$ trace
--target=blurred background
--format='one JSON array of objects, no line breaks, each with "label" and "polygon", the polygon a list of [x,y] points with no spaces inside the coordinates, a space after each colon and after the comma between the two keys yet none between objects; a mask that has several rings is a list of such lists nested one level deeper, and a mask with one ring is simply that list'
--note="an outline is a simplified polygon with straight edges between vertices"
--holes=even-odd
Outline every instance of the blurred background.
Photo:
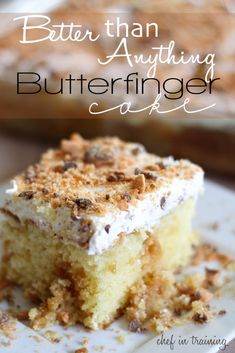
[{"label": "blurred background", "polygon": [[[22,3],[17,0],[1,1],[0,51],[0,182],[6,180],[16,173],[21,171],[29,164],[37,161],[41,153],[48,147],[56,146],[61,138],[77,132],[88,138],[104,135],[116,135],[126,140],[142,142],[148,150],[163,156],[172,155],[177,158],[187,158],[203,166],[209,176],[227,185],[235,185],[235,43],[234,39],[235,29],[234,14],[235,4],[234,0],[207,0],[201,1],[183,0],[153,1],[141,2],[136,0],[119,2],[104,0],[92,2],[73,0],[54,0],[45,4],[37,0]],[[216,53],[216,69],[221,81],[215,93],[217,106],[215,110],[189,118],[180,113],[172,117],[164,116],[146,117],[143,113],[133,117],[123,116],[114,113],[110,116],[97,119],[91,118],[87,111],[87,97],[81,97],[76,102],[67,97],[49,99],[43,95],[30,99],[17,97],[15,93],[14,76],[18,70],[34,70],[53,79],[72,71],[85,73],[91,77],[105,74],[97,65],[90,65],[99,52],[107,51],[108,43],[91,47],[86,45],[78,49],[74,46],[43,45],[33,49],[17,46],[15,25],[8,25],[17,12],[38,12],[48,11],[57,19],[61,16],[74,16],[98,30],[99,26],[99,15],[103,21],[108,12],[122,13],[130,23],[134,20],[143,21],[150,17],[156,16],[164,41],[175,37],[180,49],[187,53],[194,52],[206,53],[212,51]],[[201,67],[186,69],[181,67],[178,73],[184,78],[203,75],[205,68]],[[138,41],[138,50],[147,52],[152,39]],[[160,78],[175,74],[174,68],[165,69],[157,73]],[[111,66],[109,74],[116,72],[125,72],[126,67],[122,63],[118,66]],[[195,97],[195,106],[205,103],[211,97]],[[106,106],[111,98],[107,96],[102,103]],[[152,97],[145,96],[146,106]]]}]

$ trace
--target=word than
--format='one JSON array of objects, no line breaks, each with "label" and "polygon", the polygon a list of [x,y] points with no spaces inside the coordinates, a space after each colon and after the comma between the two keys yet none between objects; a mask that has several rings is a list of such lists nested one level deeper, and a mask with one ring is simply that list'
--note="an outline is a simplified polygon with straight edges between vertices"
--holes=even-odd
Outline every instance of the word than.
[{"label": "word than", "polygon": [[104,24],[106,28],[106,32],[107,36],[113,38],[113,37],[120,38],[127,38],[131,37],[140,38],[146,37],[147,38],[151,36],[157,38],[159,34],[159,30],[158,25],[156,22],[148,23],[148,22],[143,25],[143,24],[136,22],[131,23],[131,25],[124,21],[121,21],[120,17],[118,17],[112,21],[108,19]]}]

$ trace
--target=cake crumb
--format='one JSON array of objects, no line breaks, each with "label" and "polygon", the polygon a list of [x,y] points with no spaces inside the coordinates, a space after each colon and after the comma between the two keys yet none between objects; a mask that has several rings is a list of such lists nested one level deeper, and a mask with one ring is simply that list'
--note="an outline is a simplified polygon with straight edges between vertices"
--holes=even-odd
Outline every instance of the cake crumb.
[{"label": "cake crumb", "polygon": [[133,320],[129,323],[128,328],[130,332],[140,332],[138,333],[145,331],[145,330],[142,325],[141,322],[136,319]]},{"label": "cake crumb", "polygon": [[140,174],[136,176],[133,181],[132,184],[133,189],[136,189],[139,193],[143,193],[145,191],[146,185],[145,180],[145,176],[142,174]]},{"label": "cake crumb", "polygon": [[219,228],[219,223],[217,222],[214,222],[207,224],[207,228],[213,231],[217,231]]},{"label": "cake crumb", "polygon": [[218,314],[220,316],[222,316],[226,315],[227,311],[224,309],[223,309],[219,311]]},{"label": "cake crumb", "polygon": [[9,316],[8,314],[1,311],[0,312],[0,326],[4,325],[5,324],[9,321]]},{"label": "cake crumb", "polygon": [[203,288],[200,288],[198,289],[190,295],[191,300],[194,301],[200,300],[205,303],[206,303],[210,302],[213,298],[213,294],[209,291]]},{"label": "cake crumb", "polygon": [[235,271],[235,260],[233,261],[231,261],[227,266],[227,270],[231,271]]},{"label": "cake crumb", "polygon": [[203,262],[209,262],[218,261],[221,266],[226,269],[230,266],[230,264],[234,262],[234,258],[233,257],[220,252],[212,245],[207,243],[203,243],[198,246],[197,247],[194,255],[192,259],[192,265],[195,266],[199,265]]},{"label": "cake crumb", "polygon": [[68,333],[65,335],[68,339],[72,339],[74,336],[74,334],[72,333]]},{"label": "cake crumb", "polygon": [[[154,276],[146,277],[142,282],[137,284],[135,288],[133,286],[130,303],[126,310],[125,315],[129,323],[129,330],[133,332],[142,332],[142,330],[154,331],[155,333],[160,334],[171,328],[185,323],[189,321],[202,324],[210,320],[216,314],[210,309],[209,304],[214,297],[214,277],[218,275],[217,270],[210,270],[202,274],[195,273],[190,275],[185,275],[180,280],[171,273],[167,272]],[[208,279],[208,274],[210,278]]]},{"label": "cake crumb", "polygon": [[15,339],[14,333],[16,330],[16,321],[6,313],[0,310],[0,332],[7,337],[11,339]]},{"label": "cake crumb", "polygon": [[89,339],[86,337],[84,337],[82,341],[82,345],[85,346],[87,346],[89,343]]},{"label": "cake crumb", "polygon": [[34,339],[37,343],[42,344],[44,343],[44,340],[38,336],[34,335],[31,335],[28,337]]},{"label": "cake crumb", "polygon": [[44,337],[50,341],[52,343],[59,343],[61,340],[62,339],[57,336],[57,332],[50,330],[49,330],[44,333]]},{"label": "cake crumb", "polygon": [[6,342],[1,342],[1,344],[5,347],[10,347],[12,343],[10,342],[12,341],[4,341]]},{"label": "cake crumb", "polygon": [[76,353],[88,353],[88,349],[86,347],[82,347],[82,348],[77,349],[73,352]]},{"label": "cake crumb", "polygon": [[194,301],[192,304],[192,320],[196,323],[203,324],[207,322],[211,316],[211,314],[209,311],[208,307],[204,305],[204,304],[202,301],[198,300],[199,301]]},{"label": "cake crumb", "polygon": [[205,287],[216,286],[214,285],[218,284],[219,277],[220,273],[220,271],[216,269],[211,269],[206,267],[205,270],[206,275],[205,278]]},{"label": "cake crumb", "polygon": [[26,310],[22,311],[21,311],[16,314],[16,318],[21,321],[23,321],[28,320],[29,316],[28,315],[28,311],[24,311]]},{"label": "cake crumb", "polygon": [[69,313],[65,312],[66,311],[62,311],[57,314],[57,318],[61,324],[66,325],[69,323]]},{"label": "cake crumb", "polygon": [[125,336],[121,335],[117,337],[117,339],[120,344],[124,344],[125,342]]},{"label": "cake crumb", "polygon": [[98,352],[103,352],[105,347],[102,345],[95,345],[94,347],[93,345],[93,349]]}]

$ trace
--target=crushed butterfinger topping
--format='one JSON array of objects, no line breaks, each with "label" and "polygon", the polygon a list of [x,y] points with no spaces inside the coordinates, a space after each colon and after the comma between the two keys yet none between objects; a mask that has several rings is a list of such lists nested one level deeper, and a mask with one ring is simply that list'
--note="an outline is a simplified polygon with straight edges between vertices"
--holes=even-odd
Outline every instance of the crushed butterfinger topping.
[{"label": "crushed butterfinger topping", "polygon": [[168,272],[161,273],[155,276],[150,275],[133,287],[130,303],[126,310],[125,315],[129,323],[129,331],[140,332],[146,329],[160,334],[172,327],[176,325],[182,324],[188,321],[192,321],[199,324],[203,324],[210,320],[215,315],[210,308],[209,304],[214,297],[214,282],[206,283],[207,272],[203,275],[195,274],[189,275],[185,275],[182,279],[178,279],[172,274]]},{"label": "crushed butterfinger topping", "polygon": [[[192,259],[192,265],[197,265],[204,261],[206,262],[210,262],[217,261],[221,264],[223,268],[227,268],[232,264],[234,263],[234,259],[233,257],[220,252],[213,245],[206,243],[204,243],[199,246],[198,246]],[[215,279],[217,273],[213,271],[208,270],[207,273],[208,277],[212,278],[212,275]]]},{"label": "crushed butterfinger topping", "polygon": [[74,353],[88,353],[88,349],[85,347],[77,349],[76,349]]},{"label": "crushed butterfinger topping", "polygon": [[137,190],[139,193],[143,193],[144,192],[146,187],[145,176],[142,174],[137,175],[134,179],[132,184],[132,188]]},{"label": "crushed butterfinger topping", "polygon": [[[77,134],[73,134],[68,140],[62,140],[59,149],[49,150],[43,155],[39,163],[31,166],[23,173],[15,178],[18,193],[14,196],[26,200],[38,200],[44,204],[50,204],[54,210],[62,206],[71,209],[71,216],[78,216],[82,213],[104,215],[110,208],[124,210],[128,208],[128,204],[134,205],[136,201],[151,192],[155,192],[163,187],[167,187],[176,177],[187,181],[192,179],[196,173],[201,172],[199,167],[185,160],[174,161],[168,158],[162,158],[146,152],[142,145],[134,143],[127,143],[117,138],[105,137],[87,141]],[[160,207],[164,207],[163,199]]]}]

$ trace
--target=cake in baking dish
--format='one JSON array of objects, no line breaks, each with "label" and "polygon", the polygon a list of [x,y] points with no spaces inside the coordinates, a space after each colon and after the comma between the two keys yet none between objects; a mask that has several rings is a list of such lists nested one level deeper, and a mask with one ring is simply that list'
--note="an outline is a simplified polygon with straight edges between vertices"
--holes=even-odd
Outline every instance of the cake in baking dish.
[{"label": "cake in baking dish", "polygon": [[193,245],[198,241],[192,229],[191,222],[197,197],[203,187],[203,172],[201,168],[186,160],[175,160],[171,157],[163,158],[147,153],[142,145],[134,143],[126,143],[117,138],[105,137],[87,141],[75,133],[67,140],[62,140],[60,148],[45,152],[39,163],[29,167],[24,173],[15,177],[12,187],[6,191],[6,201],[1,210],[3,216],[1,231],[4,242],[3,271],[6,279],[22,286],[27,296],[40,301],[39,306],[30,310],[29,315],[33,328],[38,329],[57,322],[67,325],[79,322],[92,329],[104,328],[120,315],[130,299],[131,288],[150,274],[155,275],[164,271],[174,271],[180,267],[186,265],[191,255]]}]

